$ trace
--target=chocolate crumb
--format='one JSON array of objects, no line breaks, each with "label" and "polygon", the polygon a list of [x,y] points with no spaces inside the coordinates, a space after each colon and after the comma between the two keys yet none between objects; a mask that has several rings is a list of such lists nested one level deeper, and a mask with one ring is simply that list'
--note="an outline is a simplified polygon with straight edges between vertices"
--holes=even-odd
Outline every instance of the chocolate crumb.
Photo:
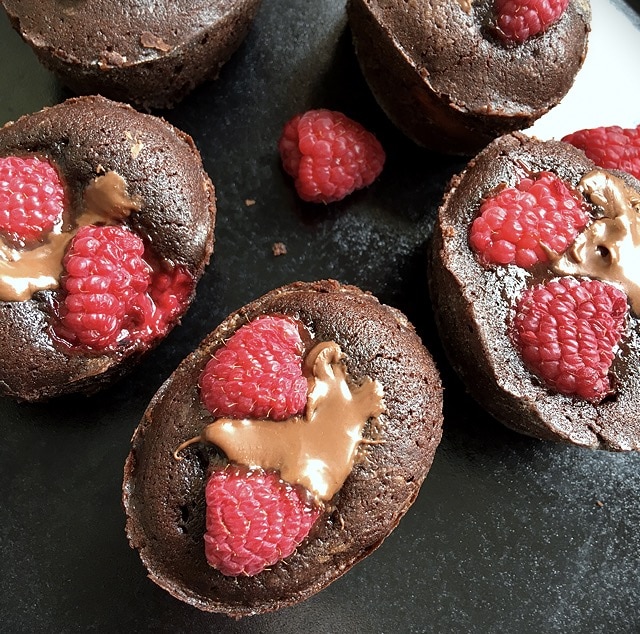
[{"label": "chocolate crumb", "polygon": [[149,48],[158,50],[165,53],[173,50],[173,46],[169,44],[161,38],[148,31],[146,31],[141,33],[140,38],[140,44],[145,48]]},{"label": "chocolate crumb", "polygon": [[596,500],[596,505],[601,508],[605,505],[604,504],[601,500]]},{"label": "chocolate crumb", "polygon": [[117,67],[124,66],[127,61],[127,57],[115,51],[106,50],[102,52],[99,57],[98,65],[101,69],[105,69],[109,67]]},{"label": "chocolate crumb", "polygon": [[139,140],[134,138],[132,134],[128,131],[124,133],[128,141],[133,143],[131,147],[131,158],[136,159],[141,151],[145,147]]},{"label": "chocolate crumb", "polygon": [[287,253],[287,249],[285,244],[281,242],[277,242],[272,245],[272,249],[273,255],[277,257],[277,256],[284,255]]}]

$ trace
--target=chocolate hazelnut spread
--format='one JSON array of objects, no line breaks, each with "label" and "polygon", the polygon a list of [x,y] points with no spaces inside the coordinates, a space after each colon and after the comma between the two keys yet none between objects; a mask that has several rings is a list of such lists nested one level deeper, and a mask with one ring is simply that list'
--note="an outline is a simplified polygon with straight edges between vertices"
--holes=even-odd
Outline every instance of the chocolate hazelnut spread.
[{"label": "chocolate hazelnut spread", "polygon": [[640,316],[640,193],[627,185],[624,181],[610,173],[600,170],[594,170],[584,175],[580,182],[579,188],[589,197],[592,202],[602,208],[604,215],[594,220],[576,239],[571,247],[561,257],[556,256],[550,267],[556,274],[586,276],[614,283],[622,288],[627,294],[632,310],[636,316]]},{"label": "chocolate hazelnut spread", "polygon": [[92,180],[84,192],[84,209],[75,222],[73,228],[57,227],[48,235],[46,241],[32,248],[16,249],[0,237],[0,301],[25,301],[31,298],[35,292],[57,288],[63,268],[62,262],[67,245],[80,227],[93,224],[114,224],[125,219],[131,212],[140,210],[140,200],[128,197],[125,180],[113,170]]},{"label": "chocolate hazelnut spread", "polygon": [[343,363],[341,347],[333,342],[324,342],[314,346],[305,359],[304,370],[308,377],[309,391],[305,414],[284,421],[219,419],[205,428],[201,435],[183,444],[176,450],[175,455],[191,443],[201,441],[213,444],[223,451],[230,461],[252,468],[257,467],[276,470],[284,481],[302,486],[319,500],[328,501],[335,495],[351,472],[365,424],[372,417],[378,417],[384,410],[381,384],[367,377],[359,386],[351,385]]},{"label": "chocolate hazelnut spread", "polygon": [[141,201],[139,196],[130,197],[127,191],[127,185],[124,179],[114,171],[109,171],[104,174],[95,178],[87,187],[84,194],[85,209],[82,215],[78,220],[79,225],[117,222],[123,220],[132,212],[141,210]]}]

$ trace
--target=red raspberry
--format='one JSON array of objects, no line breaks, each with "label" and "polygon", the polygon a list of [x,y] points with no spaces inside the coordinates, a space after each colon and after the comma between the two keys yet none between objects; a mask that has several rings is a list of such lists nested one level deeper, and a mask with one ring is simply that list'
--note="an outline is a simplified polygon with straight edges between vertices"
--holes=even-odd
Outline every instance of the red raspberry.
[{"label": "red raspberry", "polygon": [[571,277],[564,277],[557,280],[528,289],[517,303],[514,325],[514,339],[526,365],[552,389],[566,395],[574,395],[592,402],[598,402],[611,391],[608,373],[614,358],[615,351],[623,332],[627,310],[627,299],[625,294],[615,287],[598,280],[577,280]]},{"label": "red raspberry", "polygon": [[625,129],[618,126],[601,127],[590,129],[583,129],[566,136],[562,140],[571,144],[583,150],[587,156],[599,166],[606,169],[618,169],[628,172],[640,180],[640,125],[635,128]]},{"label": "red raspberry", "polygon": [[113,346],[127,336],[140,320],[140,315],[136,315],[135,307],[140,302],[139,297],[147,291],[150,283],[151,269],[143,258],[144,248],[142,240],[128,229],[118,226],[88,226],[80,228],[72,240],[63,261],[65,271],[61,284],[66,295],[60,309],[60,321],[56,328],[57,334],[72,344],[100,350]]},{"label": "red raspberry", "polygon": [[52,230],[57,223],[61,222],[65,199],[64,188],[57,170],[48,161],[35,157],[9,157],[0,158],[0,230],[13,242],[22,246],[29,242],[37,240]]},{"label": "red raspberry", "polygon": [[218,350],[207,364],[201,378],[201,398],[206,408],[215,416],[237,418],[268,418],[272,420],[284,420],[302,412],[306,404],[308,385],[302,373],[302,359],[303,345],[298,326],[292,319],[281,316],[262,316],[243,326]]},{"label": "red raspberry", "polygon": [[471,225],[470,244],[478,254],[483,264],[515,264],[527,269],[539,262],[548,262],[547,249],[559,254],[565,251],[589,220],[589,214],[583,206],[583,199],[579,193],[571,189],[553,173],[543,172],[533,177],[525,178],[514,187],[506,188],[482,202],[478,216]]},{"label": "red raspberry", "polygon": [[294,487],[281,481],[275,473],[268,473],[261,470],[248,471],[235,467],[213,470],[206,484],[205,495],[207,508],[206,515],[205,554],[209,564],[227,576],[256,575],[266,568],[291,555],[308,534],[320,513],[320,509],[304,502]]},{"label": "red raspberry", "polygon": [[521,43],[533,36],[543,32],[561,17],[569,4],[569,0],[496,0],[495,9],[498,32],[504,40],[514,42]]},{"label": "red raspberry", "polygon": [[300,197],[305,201],[323,203],[336,202],[356,190],[370,185],[382,171],[385,159],[384,151],[377,138],[358,123],[338,112],[323,109],[309,111],[290,120],[285,126],[279,142],[279,149],[285,171],[295,178],[295,187]]},{"label": "red raspberry", "polygon": [[159,337],[164,336],[179,316],[183,313],[191,298],[195,284],[193,276],[187,269],[181,266],[176,266],[172,269],[165,271],[150,251],[146,250],[144,256],[145,261],[149,263],[152,269],[151,280],[147,293],[138,295],[133,310],[136,314],[137,323],[131,332],[131,337],[139,341],[148,342]]}]

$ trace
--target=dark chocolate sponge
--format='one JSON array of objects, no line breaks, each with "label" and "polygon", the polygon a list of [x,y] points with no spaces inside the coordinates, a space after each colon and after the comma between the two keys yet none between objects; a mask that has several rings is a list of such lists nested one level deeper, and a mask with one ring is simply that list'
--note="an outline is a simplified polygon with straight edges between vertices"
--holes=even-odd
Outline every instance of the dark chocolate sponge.
[{"label": "dark chocolate sponge", "polygon": [[171,107],[204,80],[216,78],[222,66],[244,40],[261,0],[209,0],[205,3],[188,0],[163,0],[159,2],[141,2],[137,0],[83,0],[70,2],[61,0],[1,0],[15,29],[34,50],[40,61],[77,94],[102,94],[113,99],[132,102],[145,107],[162,108]]},{"label": "dark chocolate sponge", "polygon": [[[112,171],[124,179],[129,195],[141,200],[140,210],[131,214],[125,223],[151,245],[155,256],[161,261],[185,267],[195,280],[199,279],[212,251],[215,216],[214,188],[202,166],[200,155],[191,138],[158,117],[139,113],[129,106],[98,97],[83,97],[73,99],[6,124],[0,131],[0,156],[35,154],[47,158],[56,165],[66,184],[71,215],[79,213],[85,188],[98,175]],[[38,291],[29,301],[0,302],[0,393],[24,400],[36,400],[76,391],[92,391],[127,371],[149,347],[132,342],[111,353],[97,354],[68,353],[52,340],[50,328],[51,310],[59,290]]]},{"label": "dark chocolate sponge", "polygon": [[[441,339],[451,363],[475,399],[498,420],[514,430],[539,438],[589,447],[621,451],[640,449],[640,365],[639,322],[631,312],[626,334],[612,368],[614,393],[597,404],[549,390],[527,370],[511,341],[508,326],[515,301],[527,287],[557,276],[545,268],[528,271],[513,265],[482,267],[469,245],[469,231],[483,198],[501,184],[513,185],[523,176],[523,169],[532,173],[548,170],[574,186],[596,166],[579,150],[562,142],[534,140],[518,132],[498,139],[472,160],[465,171],[454,179],[440,209],[430,253],[429,286]],[[617,173],[630,186],[640,193],[640,182],[625,174]]]},{"label": "dark chocolate sponge", "polygon": [[[413,502],[428,471],[441,436],[442,394],[439,375],[431,358],[405,317],[397,310],[379,303],[374,297],[352,286],[343,286],[332,280],[313,283],[296,283],[274,290],[231,315],[182,363],[155,396],[133,438],[133,446],[125,467],[123,497],[127,518],[127,531],[131,546],[137,548],[152,580],[176,597],[203,610],[221,612],[237,617],[271,611],[302,601],[331,583],[381,544]],[[225,577],[207,564],[204,554],[204,488],[208,458],[206,448],[185,452],[182,462],[173,458],[173,451],[186,439],[197,435],[212,418],[200,403],[197,381],[211,354],[240,326],[262,314],[290,315],[302,321],[318,341],[335,341],[346,355],[347,370],[356,382],[367,376],[382,383],[387,413],[380,416],[377,432],[365,427],[365,436],[381,439],[382,443],[359,448],[360,456],[343,486],[332,501],[333,508],[320,517],[312,532],[290,557],[253,577]]]},{"label": "dark chocolate sponge", "polygon": [[527,127],[559,102],[569,89],[585,57],[590,19],[588,0],[571,0],[565,14],[544,33],[532,37],[522,44],[505,44],[492,32],[493,0],[348,0],[348,14],[358,59],[365,77],[379,104],[399,129],[418,144],[443,152],[473,154],[497,136]]}]

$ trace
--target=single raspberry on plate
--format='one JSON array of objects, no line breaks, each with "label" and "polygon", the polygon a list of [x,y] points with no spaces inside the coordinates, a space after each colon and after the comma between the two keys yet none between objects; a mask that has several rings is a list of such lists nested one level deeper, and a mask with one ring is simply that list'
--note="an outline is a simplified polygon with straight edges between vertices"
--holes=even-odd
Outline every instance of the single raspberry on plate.
[{"label": "single raspberry on plate", "polygon": [[640,125],[635,128],[626,129],[616,126],[601,127],[580,130],[566,136],[562,140],[571,144],[584,151],[587,156],[599,166],[606,169],[617,169],[625,171],[640,179]]},{"label": "single raspberry on plate", "polygon": [[627,298],[624,293],[612,285],[596,280],[579,280],[568,276],[528,289],[518,301],[515,312],[513,337],[525,364],[552,389],[566,395],[574,395],[596,403],[612,391],[608,375],[619,342],[624,330],[627,311]]},{"label": "single raspberry on plate", "polygon": [[143,258],[144,244],[136,234],[121,226],[86,226],[80,228],[71,241],[63,260],[64,272],[61,281],[64,298],[59,307],[59,322],[55,328],[58,335],[74,346],[84,346],[98,351],[115,345],[130,334],[145,318],[136,307],[140,303],[140,296],[146,294],[151,278],[151,268]]},{"label": "single raspberry on plate", "polygon": [[268,418],[272,420],[284,420],[302,412],[306,404],[308,385],[302,373],[302,362],[303,344],[298,324],[292,319],[284,316],[269,315],[259,317],[238,329],[222,347],[217,350],[206,366],[201,377],[201,397],[205,406],[214,416],[237,418]]},{"label": "single raspberry on plate", "polygon": [[483,201],[478,216],[471,225],[470,243],[483,264],[515,264],[527,269],[539,262],[548,262],[547,249],[560,255],[567,249],[589,220],[589,215],[583,204],[583,198],[578,192],[570,188],[552,172],[542,172],[534,176],[524,178],[514,187],[507,187]]},{"label": "single raspberry on plate", "polygon": [[495,0],[496,23],[498,32],[504,40],[521,43],[533,36],[543,32],[561,17],[569,4],[569,0]]},{"label": "single raspberry on plate", "polygon": [[308,202],[326,203],[338,201],[354,191],[370,185],[382,171],[385,159],[384,150],[376,138],[361,125],[339,112],[322,109],[312,110],[292,118],[284,127],[279,143],[279,150],[285,171],[295,179],[295,187],[300,197]]},{"label": "single raspberry on plate", "polygon": [[65,202],[64,188],[60,176],[54,166],[46,160],[36,157],[22,157],[11,156],[0,158],[0,231],[14,243],[21,246],[39,239],[49,232],[61,221]]},{"label": "single raspberry on plate", "polygon": [[206,512],[205,555],[209,564],[227,576],[256,575],[266,568],[291,555],[308,534],[320,513],[319,507],[305,502],[295,487],[281,481],[275,473],[260,470],[250,471],[232,465],[224,469],[214,469],[207,480],[205,492]]}]

